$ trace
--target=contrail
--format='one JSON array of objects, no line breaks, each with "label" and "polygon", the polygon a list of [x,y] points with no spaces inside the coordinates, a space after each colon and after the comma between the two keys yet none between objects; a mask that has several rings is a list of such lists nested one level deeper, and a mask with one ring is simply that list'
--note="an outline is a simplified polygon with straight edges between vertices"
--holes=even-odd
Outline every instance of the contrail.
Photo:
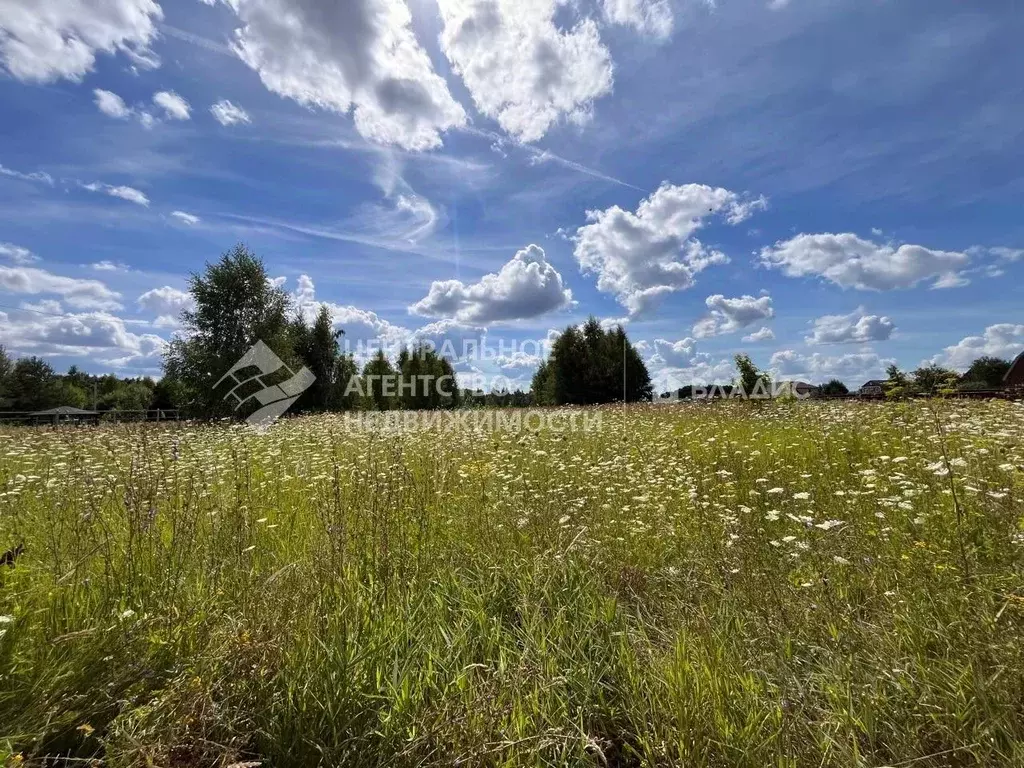
[{"label": "contrail", "polygon": [[162,24],[160,30],[169,36],[197,46],[209,51],[220,54],[234,57],[235,53],[228,44],[218,42],[170,25]]},{"label": "contrail", "polygon": [[648,190],[599,171],[572,160],[557,155],[547,150],[542,150],[499,134],[470,126],[459,129],[464,132],[493,141],[500,147],[506,143],[510,143],[526,152],[530,157],[532,163],[553,162],[574,171],[605,181],[642,192],[647,192]]}]

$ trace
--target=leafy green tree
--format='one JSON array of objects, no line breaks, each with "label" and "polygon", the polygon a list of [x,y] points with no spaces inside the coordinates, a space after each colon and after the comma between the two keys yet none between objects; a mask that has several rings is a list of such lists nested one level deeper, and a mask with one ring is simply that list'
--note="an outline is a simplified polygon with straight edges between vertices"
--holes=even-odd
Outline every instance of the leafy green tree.
[{"label": "leafy green tree", "polygon": [[10,388],[14,411],[33,411],[49,409],[61,405],[59,383],[52,367],[43,359],[34,356],[20,359],[13,366],[10,376]]},{"label": "leafy green tree", "polygon": [[734,385],[741,387],[742,391],[747,397],[762,398],[770,397],[772,393],[772,383],[769,374],[761,370],[754,364],[748,354],[737,354],[734,358],[738,374],[738,380]]},{"label": "leafy green tree", "polygon": [[920,367],[912,373],[914,390],[927,395],[934,395],[955,389],[960,376],[954,371],[935,364]]},{"label": "leafy green tree", "polygon": [[81,386],[66,378],[62,378],[57,380],[55,384],[56,400],[60,405],[70,406],[77,408],[86,409],[91,407],[90,394],[85,387]]},{"label": "leafy green tree", "polygon": [[975,360],[962,378],[963,382],[982,384],[986,388],[996,389],[1002,387],[1005,376],[1011,366],[1011,361],[991,356],[984,356]]},{"label": "leafy green tree", "polygon": [[846,385],[841,381],[837,379],[832,379],[819,387],[819,394],[826,396],[840,396],[849,394],[849,391]]},{"label": "leafy green tree", "polygon": [[101,404],[104,409],[120,411],[141,411],[148,410],[154,398],[154,387],[142,380],[118,381],[116,386],[101,398]]},{"label": "leafy green tree", "polygon": [[886,368],[887,379],[883,386],[886,397],[893,398],[905,397],[913,392],[913,388],[910,381],[905,373],[895,364],[891,364]]},{"label": "leafy green tree", "polygon": [[82,370],[76,365],[71,365],[68,371],[64,376],[64,380],[87,391],[91,389],[92,380],[97,377],[91,376]]},{"label": "leafy green tree", "polygon": [[154,384],[152,401],[150,407],[154,409],[165,410],[183,409],[187,407],[188,393],[184,384],[174,376],[166,375]]},{"label": "leafy green tree", "polygon": [[181,314],[183,333],[170,342],[164,361],[164,372],[179,381],[187,391],[187,400],[194,415],[206,417],[231,414],[233,405],[223,400],[227,386],[223,385],[215,391],[214,384],[260,339],[286,363],[297,364],[288,323],[289,297],[281,288],[272,284],[262,260],[241,244],[222,256],[218,262],[206,265],[204,274],[192,274],[188,285],[196,308],[183,310]]}]

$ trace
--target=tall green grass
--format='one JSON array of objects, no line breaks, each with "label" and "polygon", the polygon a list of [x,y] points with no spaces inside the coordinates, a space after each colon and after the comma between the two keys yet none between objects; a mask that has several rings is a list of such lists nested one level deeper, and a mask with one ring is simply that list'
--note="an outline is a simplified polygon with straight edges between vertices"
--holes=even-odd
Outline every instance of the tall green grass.
[{"label": "tall green grass", "polygon": [[907,404],[722,404],[601,410],[601,429],[589,432],[405,429],[354,430],[338,417],[300,418],[258,434],[236,426],[142,426],[0,432],[0,549],[25,542],[15,566],[0,573],[0,750],[12,763],[41,764],[48,755],[97,760],[109,766],[195,766],[257,761],[269,766],[457,765],[920,766],[1024,765],[1024,408],[1012,403],[917,403]]}]

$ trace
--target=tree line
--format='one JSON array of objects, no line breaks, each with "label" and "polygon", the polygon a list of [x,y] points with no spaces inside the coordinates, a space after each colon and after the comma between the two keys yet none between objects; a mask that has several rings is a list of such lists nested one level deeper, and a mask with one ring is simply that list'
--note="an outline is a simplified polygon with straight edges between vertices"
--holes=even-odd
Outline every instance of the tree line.
[{"label": "tree line", "polygon": [[[906,372],[894,364],[886,368],[886,379],[879,381],[884,394],[892,398],[919,396],[930,396],[974,391],[997,390],[1003,387],[1004,379],[1013,362],[994,356],[982,356],[974,360],[966,372],[961,374],[954,370],[934,363]],[[850,391],[844,382],[833,378],[819,388],[820,393],[827,396],[846,395]]]},{"label": "tree line", "polygon": [[228,365],[241,358],[257,340],[263,340],[293,372],[306,366],[316,379],[291,408],[294,413],[349,410],[444,409],[474,406],[516,406],[602,403],[625,399],[632,401],[651,399],[651,382],[646,366],[621,327],[605,331],[593,317],[580,329],[569,327],[556,339],[550,359],[541,365],[531,393],[470,391],[459,388],[452,363],[425,344],[403,349],[394,362],[380,349],[360,368],[352,355],[342,352],[339,340],[345,331],[335,330],[329,308],[322,304],[312,324],[293,306],[287,293],[270,280],[263,262],[241,244],[189,280],[189,289],[195,305],[181,314],[183,332],[170,343],[164,362],[164,380],[182,409],[192,416],[213,417],[231,414],[235,403],[224,399],[224,388],[214,386]]},{"label": "tree line", "polygon": [[[35,411],[62,405],[103,410],[177,409],[186,417],[211,418],[248,415],[235,409],[238,400],[224,397],[233,384],[218,384],[224,373],[260,339],[287,365],[287,370],[261,377],[263,386],[277,383],[304,367],[316,378],[291,407],[292,412],[411,409],[422,410],[479,406],[578,405],[650,401],[653,393],[649,371],[621,325],[605,329],[593,315],[582,327],[570,325],[554,339],[549,357],[537,369],[529,392],[485,392],[460,389],[452,363],[425,344],[402,350],[394,362],[381,349],[360,367],[353,355],[342,352],[340,340],[345,331],[336,329],[329,308],[322,304],[311,322],[269,275],[261,259],[241,244],[188,279],[193,305],[180,314],[182,333],[174,335],[164,355],[162,379],[88,375],[74,367],[61,376],[41,357],[13,360],[0,346],[0,410]],[[983,356],[963,375],[936,365],[924,366],[908,374],[891,365],[884,388],[888,395],[936,394],[958,388],[998,388],[1011,362]],[[741,388],[746,394],[771,390],[771,378],[745,355],[736,356],[737,376],[728,388]],[[816,389],[822,395],[848,394],[846,384],[833,378]],[[661,396],[690,397],[691,386]],[[240,399],[254,393],[251,387]]]},{"label": "tree line", "polygon": [[76,366],[72,366],[66,374],[58,374],[48,362],[37,356],[13,358],[0,345],[0,411],[27,412],[46,410],[60,406],[69,406],[82,409],[104,411],[139,411],[154,408],[172,408],[165,384],[154,381],[151,377],[120,378],[112,374],[94,375],[83,372]]},{"label": "tree line", "polygon": [[[878,381],[883,395],[892,398],[939,395],[973,391],[996,390],[1002,388],[1005,376],[1012,366],[1012,361],[992,356],[983,356],[974,360],[966,372],[961,374],[954,370],[933,363],[919,367],[911,372],[905,372],[895,365],[887,366],[886,379]],[[772,382],[768,373],[759,369],[748,356],[736,355],[737,376],[731,383],[720,386],[721,394],[728,396],[739,389],[748,394],[757,391],[773,392]],[[852,391],[842,380],[834,378],[813,387],[813,394],[826,397],[846,396]],[[661,398],[676,397],[680,399],[690,399],[693,395],[693,386],[685,386],[674,391],[662,393]]]}]

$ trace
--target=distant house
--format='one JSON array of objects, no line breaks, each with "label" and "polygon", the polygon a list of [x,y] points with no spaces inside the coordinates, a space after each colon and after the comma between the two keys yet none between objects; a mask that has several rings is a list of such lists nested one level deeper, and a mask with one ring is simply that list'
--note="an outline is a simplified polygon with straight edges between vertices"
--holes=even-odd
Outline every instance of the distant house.
[{"label": "distant house", "polygon": [[1016,357],[1007,373],[1005,374],[1003,382],[1005,387],[1009,389],[1024,388],[1024,351]]},{"label": "distant house", "polygon": [[799,398],[803,398],[811,396],[818,392],[818,387],[806,382],[798,381],[780,381],[774,383],[774,397],[784,397],[791,396]]},{"label": "distant house", "polygon": [[885,394],[885,388],[886,380],[870,380],[865,382],[857,392],[858,395],[863,396],[880,396]]}]

